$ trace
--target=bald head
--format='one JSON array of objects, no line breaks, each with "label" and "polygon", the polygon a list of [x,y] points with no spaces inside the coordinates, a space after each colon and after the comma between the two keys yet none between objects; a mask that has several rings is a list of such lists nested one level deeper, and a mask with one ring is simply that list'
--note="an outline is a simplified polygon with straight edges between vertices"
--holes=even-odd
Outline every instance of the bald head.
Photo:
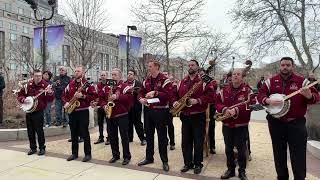
[{"label": "bald head", "polygon": [[82,78],[84,74],[83,71],[83,67],[82,66],[78,66],[75,68],[75,72],[74,76],[77,80],[78,79]]}]

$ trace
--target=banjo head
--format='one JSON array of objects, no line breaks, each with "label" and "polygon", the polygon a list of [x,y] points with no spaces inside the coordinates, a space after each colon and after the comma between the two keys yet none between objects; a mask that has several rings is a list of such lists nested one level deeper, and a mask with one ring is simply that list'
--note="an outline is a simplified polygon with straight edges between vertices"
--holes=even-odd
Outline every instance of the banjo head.
[{"label": "banjo head", "polygon": [[273,94],[268,98],[271,100],[282,100],[282,103],[280,105],[274,106],[270,106],[269,104],[267,111],[268,113],[272,115],[280,113],[285,105],[285,103],[284,99],[285,95],[283,94]]},{"label": "banjo head", "polygon": [[30,111],[34,106],[35,101],[33,97],[29,96],[25,99],[27,102],[22,104],[21,107],[22,110],[26,112]]}]

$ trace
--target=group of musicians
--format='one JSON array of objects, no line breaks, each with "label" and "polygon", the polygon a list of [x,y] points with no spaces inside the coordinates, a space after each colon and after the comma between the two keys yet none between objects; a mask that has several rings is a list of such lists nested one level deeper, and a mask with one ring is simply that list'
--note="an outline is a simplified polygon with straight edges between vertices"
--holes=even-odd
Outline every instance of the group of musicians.
[{"label": "group of musicians", "polygon": [[[146,145],[146,155],[144,160],[138,163],[140,167],[154,162],[154,139],[155,129],[157,132],[159,152],[164,171],[169,171],[168,156],[168,128],[173,129],[172,116],[168,110],[181,106],[186,94],[189,94],[184,106],[180,112],[182,140],[182,151],[184,162],[181,172],[186,172],[193,169],[195,174],[201,173],[203,166],[203,156],[206,122],[206,111],[209,105],[211,112],[210,118],[214,120],[213,115],[215,111],[224,117],[222,130],[225,146],[225,152],[227,159],[227,169],[220,179],[228,179],[235,176],[235,170],[236,166],[234,152],[235,147],[238,152],[237,162],[239,166],[238,177],[242,180],[248,179],[246,175],[246,164],[247,142],[249,134],[248,127],[252,110],[245,103],[252,93],[252,89],[243,80],[246,73],[243,69],[233,69],[231,76],[231,82],[218,91],[216,80],[208,81],[204,80],[200,70],[199,63],[195,60],[189,60],[188,65],[188,75],[176,84],[165,74],[160,71],[160,63],[152,59],[148,64],[149,73],[142,84],[135,79],[136,72],[132,70],[128,71],[128,78],[126,82],[122,81],[122,72],[118,69],[113,69],[111,73],[115,84],[111,86],[107,82],[107,72],[101,72],[101,81],[96,86],[90,85],[84,77],[84,68],[76,67],[74,77],[64,90],[62,100],[66,109],[73,107],[69,115],[72,145],[72,154],[66,159],[70,161],[78,158],[78,136],[82,137],[84,141],[84,155],[83,162],[89,161],[91,157],[90,135],[88,130],[89,122],[89,106],[98,107],[99,137],[95,144],[104,143],[103,129],[104,119],[107,119],[107,132],[106,143],[111,144],[112,156],[108,163],[114,163],[120,159],[118,131],[120,131],[123,156],[122,164],[127,165],[131,158],[129,143],[133,141],[133,126],[134,126],[142,145]],[[293,72],[294,68],[294,60],[289,57],[283,57],[280,61],[280,73],[264,82],[257,97],[250,100],[254,105],[256,98],[260,104],[267,106],[279,105],[280,101],[270,99],[269,96],[276,93],[289,94],[301,88],[300,94],[292,97],[290,109],[286,115],[280,118],[275,118],[268,114],[267,118],[272,142],[276,170],[279,180],[289,179],[287,164],[287,145],[289,145],[290,157],[294,175],[294,179],[299,180],[306,179],[306,144],[307,136],[305,124],[306,120],[304,116],[306,112],[307,105],[315,103],[319,100],[319,95],[313,87],[305,88],[309,81]],[[27,126],[30,145],[28,156],[37,152],[35,133],[37,133],[40,152],[42,156],[45,152],[45,142],[43,132],[43,110],[47,103],[54,99],[54,92],[41,78],[41,71],[34,71],[32,80],[25,85],[18,94],[18,101],[23,104],[28,96],[33,96],[42,91],[47,91],[38,98],[38,106],[35,111],[26,114]],[[215,155],[215,141],[210,139],[210,152]],[[171,150],[174,150],[174,139],[169,132]],[[141,121],[141,104],[143,106],[144,126]],[[214,126],[209,133],[214,135]]]}]

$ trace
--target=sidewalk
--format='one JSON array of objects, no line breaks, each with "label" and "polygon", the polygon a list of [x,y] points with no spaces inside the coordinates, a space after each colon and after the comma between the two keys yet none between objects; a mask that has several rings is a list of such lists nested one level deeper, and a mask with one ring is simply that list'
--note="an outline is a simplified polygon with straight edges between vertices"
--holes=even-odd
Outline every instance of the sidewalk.
[{"label": "sidewalk", "polygon": [[[159,156],[157,144],[157,135],[155,138],[155,156],[154,154],[155,163],[142,167],[137,166],[137,163],[145,158],[145,150],[146,146],[141,146],[135,133],[134,142],[130,143],[130,149],[132,157],[130,164],[126,166],[121,165],[121,160],[114,164],[110,164],[107,162],[111,157],[111,147],[103,144],[94,145],[93,143],[98,137],[97,127],[91,130],[92,154],[93,158],[90,163],[86,163],[80,162],[83,156],[83,142],[79,147],[79,161],[69,162],[65,160],[71,153],[71,145],[67,140],[70,135],[51,137],[46,139],[47,152],[45,157],[40,157],[36,155],[29,156],[25,155],[29,148],[28,141],[17,141],[4,143],[0,143],[0,175],[1,180],[7,177],[27,180],[28,177],[33,180],[39,177],[42,179],[49,179],[55,177],[55,179],[96,179],[109,178],[118,180],[123,179],[177,179],[181,178],[198,179],[206,179],[217,180],[226,169],[226,158],[224,152],[224,145],[222,133],[221,123],[216,123],[216,148],[217,154],[205,157],[203,162],[204,166],[202,173],[199,175],[194,175],[192,170],[187,173],[180,173],[180,169],[183,165],[183,161],[181,147],[181,122],[178,118],[174,118],[176,148],[173,152],[168,150],[168,156],[170,168],[170,172],[163,172],[162,165]],[[252,121],[249,128],[250,132],[252,156],[252,161],[248,162],[247,169],[247,175],[250,180],[267,180],[276,179],[276,174],[274,165],[271,141],[266,121],[260,117],[264,117],[263,113],[254,115],[259,121]],[[307,165],[308,171],[306,180],[320,180],[320,160],[307,153]],[[288,166],[291,180],[293,179],[289,158],[288,160]],[[120,152],[122,152],[121,144],[120,146]],[[239,179],[236,177],[230,180]]]},{"label": "sidewalk", "polygon": [[31,156],[27,156],[25,153],[16,151],[0,149],[0,179],[21,180],[89,180],[98,180],[102,179],[119,180],[135,179],[144,180],[168,180],[172,179],[183,180],[187,180],[186,178],[182,178],[165,175],[157,173],[153,173],[122,168],[115,167],[95,164],[93,163],[83,163],[79,161],[66,162],[66,160],[59,158],[44,156],[41,157],[36,155]]}]

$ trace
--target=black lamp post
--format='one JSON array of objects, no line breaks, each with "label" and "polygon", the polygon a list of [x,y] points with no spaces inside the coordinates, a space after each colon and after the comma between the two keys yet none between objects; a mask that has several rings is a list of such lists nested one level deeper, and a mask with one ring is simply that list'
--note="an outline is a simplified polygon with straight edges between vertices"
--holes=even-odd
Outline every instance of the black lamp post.
[{"label": "black lamp post", "polygon": [[34,12],[34,16],[37,21],[42,22],[42,60],[43,58],[42,65],[43,71],[47,70],[46,69],[46,21],[47,21],[53,18],[54,12],[54,10],[56,6],[56,0],[48,0],[48,3],[51,7],[51,16],[48,18],[44,16],[44,17],[39,18],[37,15],[38,6],[37,2],[34,1],[36,0],[25,0],[25,2],[27,2],[33,10]]},{"label": "black lamp post", "polygon": [[[136,31],[137,29],[137,27],[133,25],[131,26],[127,26],[127,42],[126,40],[127,46],[127,50],[126,48],[127,52],[127,72],[128,72],[130,67],[129,60],[129,56],[130,46],[129,48],[130,42],[130,38],[129,31],[130,29]],[[132,67],[134,67],[134,63],[132,61]]]}]

